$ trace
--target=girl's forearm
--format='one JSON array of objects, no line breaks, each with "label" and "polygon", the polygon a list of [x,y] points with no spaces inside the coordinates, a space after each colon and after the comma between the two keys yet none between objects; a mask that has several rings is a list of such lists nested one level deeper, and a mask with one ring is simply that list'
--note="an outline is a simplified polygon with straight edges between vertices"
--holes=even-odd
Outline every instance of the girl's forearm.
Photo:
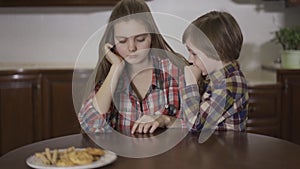
[{"label": "girl's forearm", "polygon": [[107,76],[99,90],[95,96],[93,100],[93,104],[96,109],[100,114],[104,114],[108,112],[110,108],[112,100],[113,95],[115,90],[120,76],[123,69],[118,66],[112,65],[110,70]]}]

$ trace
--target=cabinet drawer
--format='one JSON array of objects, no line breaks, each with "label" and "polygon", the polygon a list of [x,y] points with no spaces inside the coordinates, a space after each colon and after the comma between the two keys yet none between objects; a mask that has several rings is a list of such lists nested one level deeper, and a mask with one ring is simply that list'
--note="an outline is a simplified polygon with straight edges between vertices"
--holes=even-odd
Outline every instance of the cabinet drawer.
[{"label": "cabinet drawer", "polygon": [[281,103],[281,84],[275,84],[273,85],[267,85],[255,86],[249,87],[249,107],[248,112],[247,131],[250,132],[267,135],[271,136],[280,137],[280,133]]}]

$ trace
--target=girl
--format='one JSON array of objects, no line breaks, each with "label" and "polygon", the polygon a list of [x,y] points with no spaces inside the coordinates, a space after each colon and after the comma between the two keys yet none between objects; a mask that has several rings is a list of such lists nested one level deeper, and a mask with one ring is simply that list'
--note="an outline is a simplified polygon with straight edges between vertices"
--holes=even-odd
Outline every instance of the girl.
[{"label": "girl", "polygon": [[176,54],[170,47],[160,34],[148,7],[144,1],[136,0],[122,0],[115,6],[110,17],[108,26],[100,43],[100,57],[97,65],[96,80],[95,78],[96,85],[95,89],[83,105],[78,115],[80,123],[84,131],[89,132],[102,132],[111,127],[119,131],[125,130],[126,131],[131,130],[131,133],[152,133],[159,127],[169,127],[180,115],[179,110],[180,106],[179,87],[180,67],[183,67],[187,63],[183,57]]}]

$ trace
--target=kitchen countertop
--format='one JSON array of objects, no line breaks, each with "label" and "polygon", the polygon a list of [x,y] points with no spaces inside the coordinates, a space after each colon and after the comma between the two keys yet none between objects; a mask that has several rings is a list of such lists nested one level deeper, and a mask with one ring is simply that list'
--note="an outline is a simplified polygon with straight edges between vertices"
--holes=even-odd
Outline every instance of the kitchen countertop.
[{"label": "kitchen countertop", "polygon": [[[0,71],[9,70],[37,70],[42,69],[40,70],[51,69],[74,69],[75,63],[6,63],[0,62]],[[87,64],[82,64],[80,65],[76,65],[76,68],[85,69],[92,69],[94,68],[93,66],[95,65]]]},{"label": "kitchen countertop", "polygon": [[[74,63],[6,63],[0,62],[0,71],[13,70],[23,71],[24,70],[41,70],[58,69],[56,70],[63,69],[74,69]],[[274,68],[275,67],[270,67],[262,66],[262,68],[254,71],[255,70],[247,71],[243,71],[248,81],[248,85],[251,86],[258,85],[275,84],[276,82],[276,72]],[[76,65],[76,68],[85,69],[93,69],[94,67],[95,66],[87,63],[86,64]]]},{"label": "kitchen countertop", "polygon": [[250,86],[261,85],[266,85],[273,84],[277,83],[276,72],[275,70],[268,70],[263,68],[253,71],[243,71],[244,74],[248,82],[249,87]]}]

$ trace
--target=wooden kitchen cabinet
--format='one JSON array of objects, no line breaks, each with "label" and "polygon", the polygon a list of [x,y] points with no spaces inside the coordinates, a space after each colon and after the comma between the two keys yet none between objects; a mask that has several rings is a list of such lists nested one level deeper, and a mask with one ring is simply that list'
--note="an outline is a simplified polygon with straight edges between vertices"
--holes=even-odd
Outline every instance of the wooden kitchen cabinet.
[{"label": "wooden kitchen cabinet", "polygon": [[288,7],[299,7],[300,5],[300,0],[285,0],[287,8]]},{"label": "wooden kitchen cabinet", "polygon": [[[67,70],[27,70],[5,71],[0,71],[0,154],[1,155],[13,149],[36,141],[80,132],[80,126],[77,119],[76,112],[73,105],[72,92],[72,82],[73,72],[72,68]],[[77,78],[77,80],[84,82],[89,78],[90,71],[85,71],[83,70]]]},{"label": "wooden kitchen cabinet", "polygon": [[15,148],[40,140],[42,131],[41,122],[41,90],[40,92],[41,79],[40,75],[36,72],[27,74],[28,73],[19,73],[12,71],[8,72],[1,72],[0,77],[0,144],[0,153],[1,155]]},{"label": "wooden kitchen cabinet", "polygon": [[3,7],[15,7],[34,6],[112,6],[116,4],[116,3],[121,0],[0,0],[0,6]]},{"label": "wooden kitchen cabinet", "polygon": [[281,138],[281,116],[282,118],[281,109],[281,94],[282,86],[279,82],[278,84],[263,85],[249,86],[249,106],[247,126],[247,132],[262,134],[266,135]]},{"label": "wooden kitchen cabinet", "polygon": [[283,138],[298,144],[300,144],[300,101],[299,103],[300,97],[300,69],[296,69],[294,70],[292,69],[288,70],[282,69],[278,69],[277,72],[277,77],[278,81],[282,83],[284,86],[282,93],[282,111],[284,115],[282,119],[282,136]]},{"label": "wooden kitchen cabinet", "polygon": [[[75,109],[73,102],[72,91],[73,74],[73,70],[45,70],[42,74],[42,84],[43,106],[43,113],[44,117],[43,121],[44,129],[44,138],[48,138],[61,136],[70,134],[79,133],[81,129],[78,121]],[[80,76],[76,76],[77,83],[86,82],[90,74],[90,71],[85,71],[77,72],[77,75],[80,74]],[[75,92],[80,92],[79,90]]]},{"label": "wooden kitchen cabinet", "polygon": [[65,70],[57,70],[55,71],[48,71],[43,73],[42,84],[43,99],[44,129],[44,138],[56,137],[61,136],[68,134],[72,134],[80,132],[80,128],[74,108],[72,98],[72,79],[73,71]]},{"label": "wooden kitchen cabinet", "polygon": [[[5,71],[0,71],[0,151],[1,155],[13,149],[36,141],[80,132],[80,127],[77,119],[72,96],[72,85],[73,69],[66,69],[64,70],[27,70]],[[277,84],[249,86],[249,111],[247,125],[247,132],[262,134],[282,138],[300,144],[300,106],[299,102],[300,92],[300,70],[277,70],[278,80]],[[84,89],[84,83],[88,80],[91,70],[77,71],[76,81],[82,83],[82,87],[78,87],[76,92],[82,92]]]}]

